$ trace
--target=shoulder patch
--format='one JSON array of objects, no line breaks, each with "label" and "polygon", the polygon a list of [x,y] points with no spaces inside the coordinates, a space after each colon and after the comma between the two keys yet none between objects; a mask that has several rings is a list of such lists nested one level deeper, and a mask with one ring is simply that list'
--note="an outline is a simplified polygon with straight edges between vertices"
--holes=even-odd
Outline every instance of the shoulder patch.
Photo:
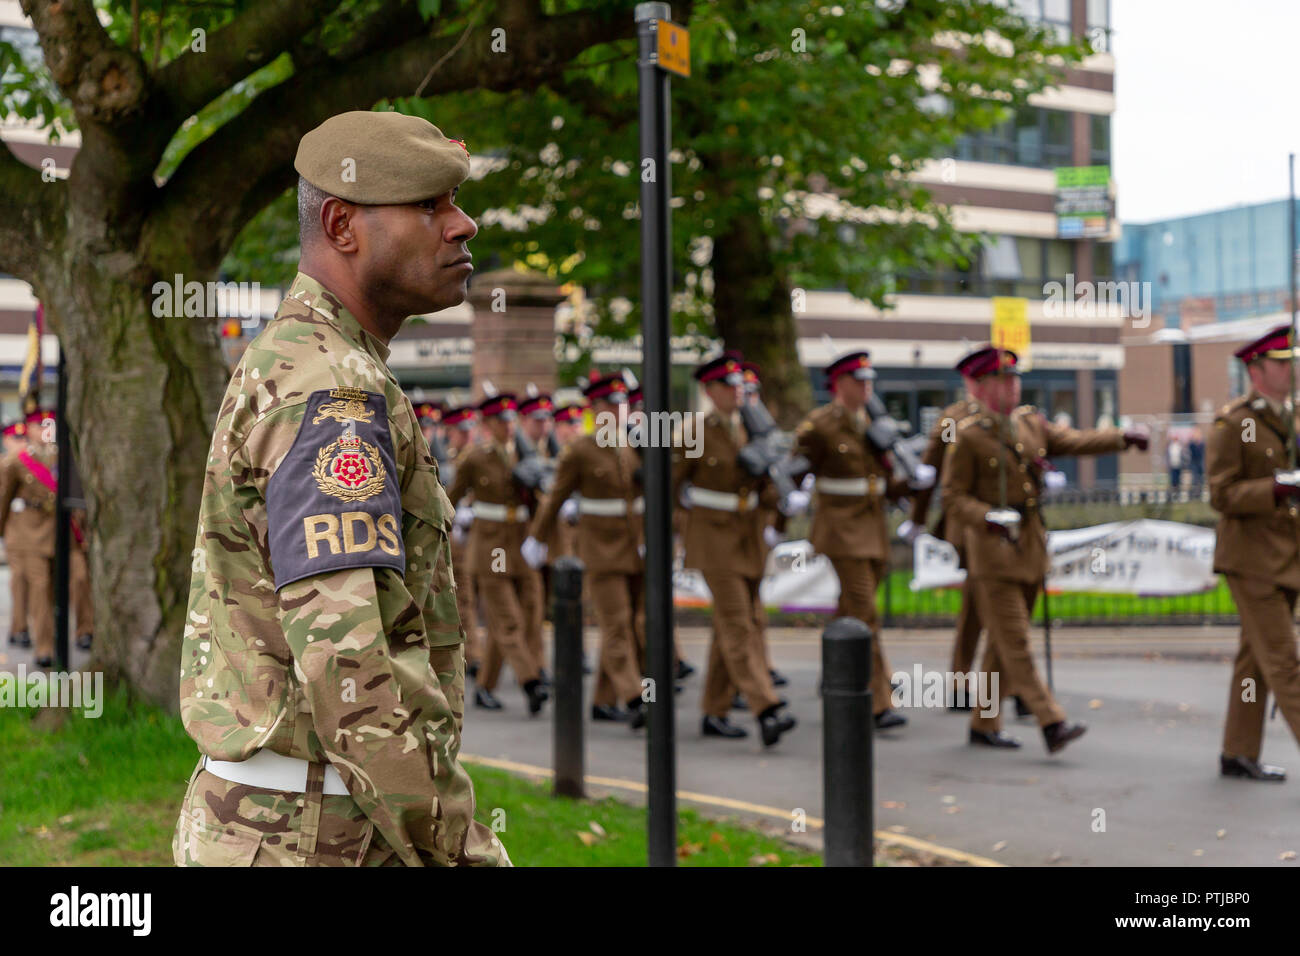
[{"label": "shoulder patch", "polygon": [[317,390],[308,397],[305,414],[291,448],[268,482],[266,503],[271,564],[277,590],[294,581],[320,573],[360,567],[388,567],[403,574],[406,562],[402,534],[402,504],[384,395],[349,387]]}]

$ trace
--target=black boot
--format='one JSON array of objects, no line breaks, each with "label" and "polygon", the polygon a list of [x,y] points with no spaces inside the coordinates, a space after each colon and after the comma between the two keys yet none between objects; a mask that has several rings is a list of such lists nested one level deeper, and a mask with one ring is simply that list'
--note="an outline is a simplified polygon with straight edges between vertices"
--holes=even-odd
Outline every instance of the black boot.
[{"label": "black boot", "polygon": [[969,733],[969,743],[998,748],[1014,749],[1021,747],[1021,742],[1017,739],[1000,730],[991,732],[984,732],[971,729]]},{"label": "black boot", "polygon": [[527,682],[523,687],[530,715],[535,717],[541,710],[543,705],[549,698],[549,693],[546,686],[538,679],[534,679]]},{"label": "black boot", "polygon": [[1016,695],[1012,697],[1015,703],[1015,710],[1017,718],[1031,717],[1033,714],[1032,710],[1027,707],[1020,696]]},{"label": "black boot", "polygon": [[1243,777],[1256,780],[1275,782],[1285,781],[1286,774],[1283,768],[1258,762],[1246,757],[1221,755],[1220,762],[1220,771],[1222,776],[1235,777]]},{"label": "black boot", "polygon": [[476,687],[474,697],[474,702],[476,707],[488,710],[498,711],[503,709],[503,704],[488,689],[481,687]]},{"label": "black boot", "polygon": [[37,657],[35,661],[36,666],[40,668],[50,668],[53,666],[54,660],[52,656],[45,656],[43,657]]},{"label": "black boot", "polygon": [[748,733],[744,728],[734,725],[725,717],[717,717],[705,715],[702,722],[702,735],[707,736],[715,736],[734,739],[747,737]]},{"label": "black boot", "polygon": [[591,675],[593,672],[592,668],[585,655],[583,656],[582,671],[583,675]]},{"label": "black boot", "polygon": [[625,722],[629,720],[630,714],[626,711],[616,706],[604,705],[592,705],[591,716],[593,721]]},{"label": "black boot", "polygon": [[629,726],[631,730],[635,731],[642,728],[646,725],[647,717],[647,710],[639,696],[627,702],[628,713],[630,714]]},{"label": "black boot", "polygon": [[907,719],[902,715],[890,709],[886,709],[873,717],[875,728],[878,730],[891,729],[889,728],[904,726],[907,724]]},{"label": "black boot", "polygon": [[769,669],[769,674],[773,685],[778,687],[789,685],[789,680],[783,675],[775,669]]},{"label": "black boot", "polygon": [[538,679],[544,686],[549,687],[551,684],[551,678],[548,672],[545,668],[539,668],[539,674]]},{"label": "black boot", "polygon": [[17,645],[19,642],[19,636],[21,632],[11,631],[8,637],[8,645]]},{"label": "black boot", "polygon": [[764,746],[771,746],[778,742],[781,735],[793,729],[797,725],[794,716],[781,710],[782,704],[777,704],[768,708],[759,715],[759,724]]},{"label": "black boot", "polygon": [[480,670],[480,663],[476,661],[471,663],[467,666],[466,673],[471,679],[476,680]]},{"label": "black boot", "polygon": [[18,636],[18,645],[23,648],[27,649],[32,647],[32,640],[28,631],[21,631]]},{"label": "black boot", "polygon": [[683,659],[679,659],[676,664],[676,669],[675,676],[676,680],[683,680],[696,672],[695,668]]},{"label": "black boot", "polygon": [[81,650],[90,650],[92,645],[93,635],[86,633],[78,636],[76,640],[76,647]]},{"label": "black boot", "polygon": [[1066,721],[1059,721],[1043,727],[1043,733],[1049,753],[1056,753],[1063,749],[1069,742],[1082,736],[1086,731],[1086,725],[1079,723],[1070,723]]},{"label": "black boot", "polygon": [[747,703],[743,695],[738,692],[733,695],[732,705],[732,709],[747,709]]}]

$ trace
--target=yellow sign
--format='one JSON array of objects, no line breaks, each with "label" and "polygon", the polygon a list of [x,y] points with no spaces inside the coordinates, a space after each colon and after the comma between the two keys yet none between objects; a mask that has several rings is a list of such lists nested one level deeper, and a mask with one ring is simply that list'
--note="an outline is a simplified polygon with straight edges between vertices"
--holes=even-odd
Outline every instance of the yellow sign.
[{"label": "yellow sign", "polygon": [[689,29],[664,20],[657,20],[657,57],[659,67],[685,77],[690,77],[689,38]]},{"label": "yellow sign", "polygon": [[1019,367],[1027,370],[1030,366],[1031,334],[1027,313],[1028,300],[1020,297],[992,297],[993,314],[990,340],[994,346],[1010,350],[1017,354]]}]

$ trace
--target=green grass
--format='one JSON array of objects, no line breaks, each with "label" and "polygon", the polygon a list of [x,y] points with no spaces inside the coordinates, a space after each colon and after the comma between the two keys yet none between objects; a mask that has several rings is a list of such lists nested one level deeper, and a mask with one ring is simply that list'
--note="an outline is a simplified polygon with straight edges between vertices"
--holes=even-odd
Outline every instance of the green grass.
[{"label": "green grass", "polygon": [[[108,696],[102,717],[92,720],[72,711],[56,731],[36,726],[32,710],[0,709],[0,865],[38,866],[61,865],[171,865],[171,833],[197,753],[177,718],[156,709],[131,704],[121,694]],[[645,811],[610,798],[580,801],[552,798],[548,784],[537,784],[489,767],[469,766],[477,794],[477,818],[491,827],[494,819],[505,824],[500,834],[516,866],[638,866],[646,864]],[[709,820],[690,808],[679,813],[679,863],[690,866],[820,865],[821,858],[745,826]]]}]

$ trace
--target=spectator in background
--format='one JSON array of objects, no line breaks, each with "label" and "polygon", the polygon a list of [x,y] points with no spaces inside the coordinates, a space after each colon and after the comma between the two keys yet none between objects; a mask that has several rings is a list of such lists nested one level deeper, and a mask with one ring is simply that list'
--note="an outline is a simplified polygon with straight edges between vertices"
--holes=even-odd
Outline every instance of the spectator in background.
[{"label": "spectator in background", "polygon": [[1187,462],[1191,477],[1191,495],[1199,499],[1204,480],[1205,468],[1205,443],[1200,427],[1194,427],[1190,434],[1187,450]]},{"label": "spectator in background", "polygon": [[1181,486],[1182,473],[1186,456],[1186,452],[1182,439],[1177,433],[1171,432],[1167,446],[1167,460],[1169,471],[1169,479],[1171,495],[1175,494]]}]

